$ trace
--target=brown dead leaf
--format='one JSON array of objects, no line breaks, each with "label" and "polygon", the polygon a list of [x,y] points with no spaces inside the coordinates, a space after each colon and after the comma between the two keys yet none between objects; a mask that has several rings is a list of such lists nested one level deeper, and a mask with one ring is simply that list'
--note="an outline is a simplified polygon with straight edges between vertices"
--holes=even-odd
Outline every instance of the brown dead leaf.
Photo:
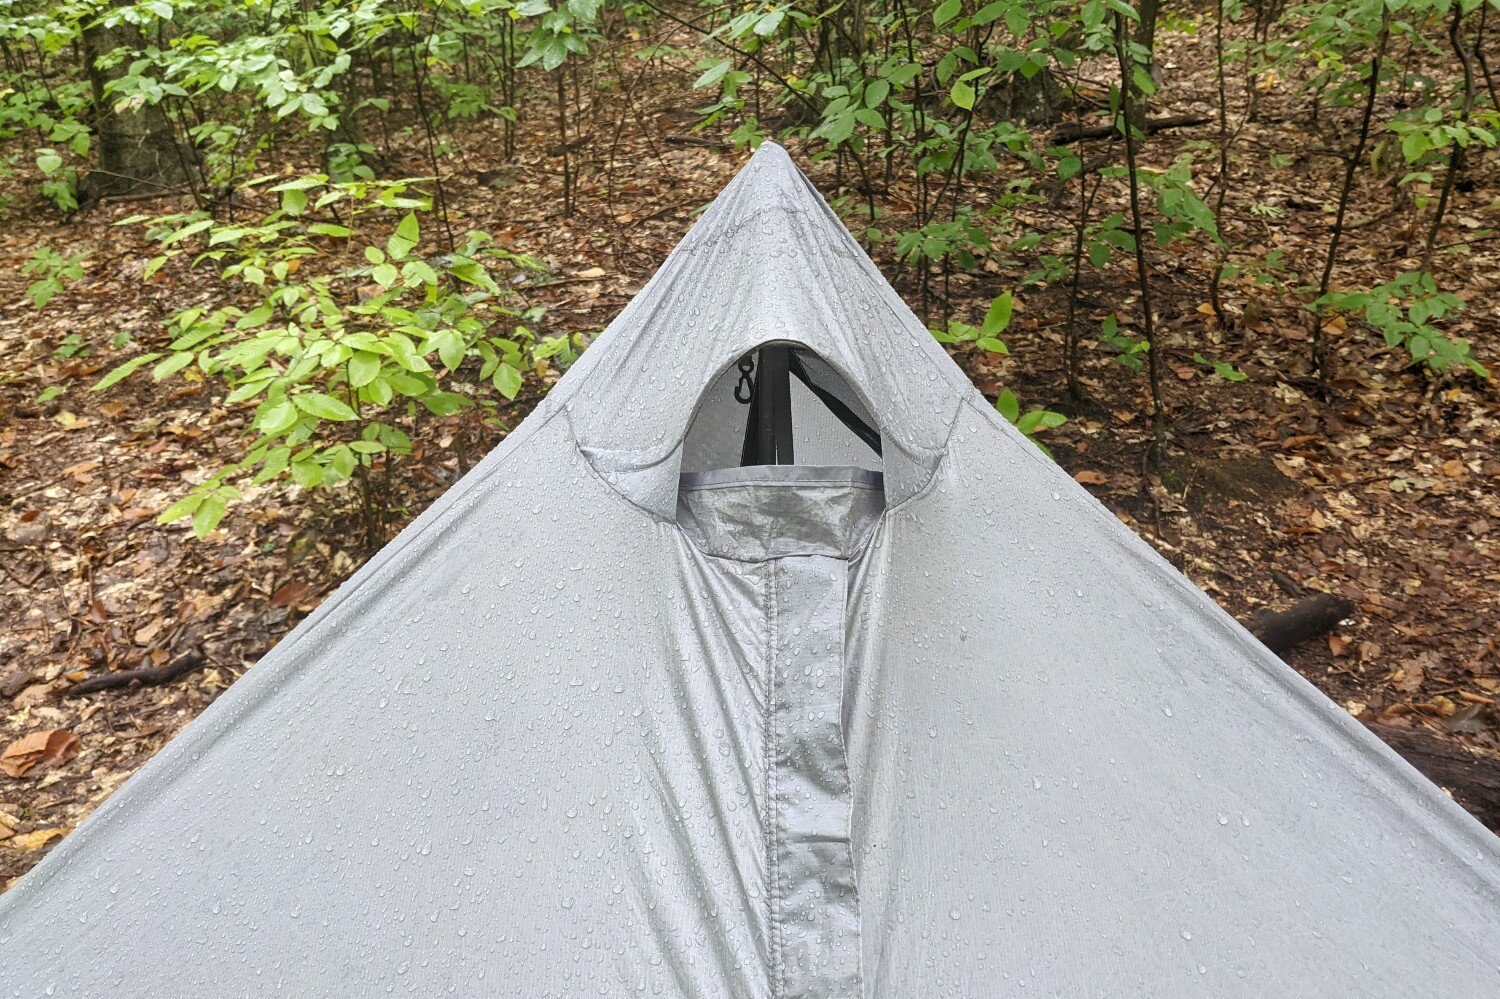
[{"label": "brown dead leaf", "polygon": [[269,606],[281,608],[294,608],[307,597],[311,589],[308,583],[298,581],[294,581],[279,588],[272,596],[269,601]]},{"label": "brown dead leaf", "polygon": [[12,698],[12,703],[18,710],[36,706],[45,702],[51,696],[52,684],[45,682],[29,684]]},{"label": "brown dead leaf", "polygon": [[1344,655],[1351,643],[1350,639],[1336,633],[1329,633],[1327,637],[1330,651],[1333,656],[1340,656]]},{"label": "brown dead leaf", "polygon": [[17,835],[7,841],[7,847],[23,852],[29,852],[42,848],[53,840],[63,837],[68,831],[64,828],[50,828]]},{"label": "brown dead leaf", "polygon": [[150,645],[152,641],[161,631],[167,622],[162,618],[156,618],[135,632],[133,637],[136,644],[142,646]]},{"label": "brown dead leaf", "polygon": [[1392,674],[1391,680],[1396,687],[1406,694],[1414,694],[1418,692],[1424,678],[1424,667],[1420,659],[1405,660]]},{"label": "brown dead leaf", "polygon": [[13,697],[28,686],[34,683],[39,678],[27,670],[18,669],[0,679],[0,697]]},{"label": "brown dead leaf", "polygon": [[1078,472],[1074,475],[1074,479],[1081,484],[1090,485],[1104,486],[1108,484],[1108,477],[1105,473],[1095,470],[1083,470]]},{"label": "brown dead leaf", "polygon": [[0,757],[0,770],[12,777],[20,777],[30,772],[39,773],[76,756],[81,748],[81,742],[72,732],[64,729],[35,731],[11,743]]},{"label": "brown dead leaf", "polygon": [[1423,704],[1416,706],[1425,712],[1446,718],[1453,715],[1457,709],[1457,704],[1452,700],[1444,695],[1438,695]]}]

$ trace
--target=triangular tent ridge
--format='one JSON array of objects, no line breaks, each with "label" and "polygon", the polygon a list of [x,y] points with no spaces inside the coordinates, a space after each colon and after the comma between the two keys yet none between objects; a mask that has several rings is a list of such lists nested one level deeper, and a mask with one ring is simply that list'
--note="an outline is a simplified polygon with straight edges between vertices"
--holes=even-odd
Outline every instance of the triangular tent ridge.
[{"label": "triangular tent ridge", "polygon": [[[1486,830],[1257,642],[992,411],[895,294],[781,148],[764,145],[647,286],[521,426],[0,899],[0,996],[122,998],[409,996],[535,999],[636,995],[689,999],[893,999],[1019,996],[1486,996],[1500,993],[1500,851]],[[737,467],[745,414],[734,393],[741,359],[767,344],[790,344],[822,392],[880,431],[879,454],[848,436],[807,391],[792,398],[800,465]]]}]

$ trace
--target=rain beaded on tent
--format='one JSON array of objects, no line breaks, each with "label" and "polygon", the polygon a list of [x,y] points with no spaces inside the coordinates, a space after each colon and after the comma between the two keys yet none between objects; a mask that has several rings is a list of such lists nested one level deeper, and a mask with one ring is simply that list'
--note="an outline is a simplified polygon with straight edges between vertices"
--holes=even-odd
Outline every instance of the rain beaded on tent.
[{"label": "rain beaded on tent", "polygon": [[906,307],[783,151],[765,144],[649,283],[526,421],[0,899],[0,996],[183,999],[358,997],[820,999],[1500,995],[1500,854],[1490,833],[1258,643],[994,412]]}]

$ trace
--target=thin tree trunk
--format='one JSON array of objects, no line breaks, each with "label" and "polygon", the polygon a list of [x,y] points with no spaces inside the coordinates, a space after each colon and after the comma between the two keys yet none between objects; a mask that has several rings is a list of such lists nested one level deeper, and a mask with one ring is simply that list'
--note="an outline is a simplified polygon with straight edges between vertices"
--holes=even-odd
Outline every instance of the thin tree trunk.
[{"label": "thin tree trunk", "polygon": [[[1457,178],[1462,172],[1465,161],[1465,146],[1455,142],[1449,160],[1444,182],[1424,246],[1421,270],[1430,271],[1436,240],[1451,198]],[[1466,125],[1472,112],[1476,94],[1475,78],[1472,54],[1469,50],[1462,26],[1464,13],[1462,4],[1455,4],[1449,34],[1450,42],[1463,68],[1464,96],[1457,120],[1460,125]]]},{"label": "thin tree trunk", "polygon": [[429,114],[424,94],[428,70],[423,53],[418,46],[419,37],[414,27],[409,30],[410,52],[413,63],[413,95],[423,129],[429,161],[434,174],[435,198],[445,237],[447,249],[452,252],[457,245],[450,219],[441,166],[437,152],[432,119]]},{"label": "thin tree trunk", "polygon": [[1064,354],[1066,386],[1070,399],[1076,403],[1082,401],[1083,396],[1080,378],[1079,336],[1077,322],[1081,277],[1081,264],[1092,205],[1102,185],[1102,175],[1097,175],[1092,191],[1088,190],[1087,171],[1080,169],[1079,175],[1080,185],[1079,193],[1080,209],[1073,253],[1072,279],[1070,284],[1065,334]]},{"label": "thin tree trunk", "polygon": [[567,119],[567,103],[565,78],[564,74],[559,67],[556,80],[557,117],[563,177],[563,218],[571,218],[573,209],[572,200],[572,186],[571,165],[568,146]]},{"label": "thin tree trunk", "polygon": [[1161,0],[1137,0],[1136,8],[1139,17],[1133,36],[1135,43],[1143,48],[1147,53],[1143,66],[1155,79],[1156,69],[1154,57],[1154,46],[1161,4]]},{"label": "thin tree trunk", "polygon": [[1329,291],[1344,227],[1344,222],[1356,172],[1367,144],[1380,82],[1381,66],[1389,39],[1390,8],[1382,4],[1382,17],[1380,30],[1370,65],[1365,102],[1356,146],[1346,161],[1346,168],[1317,295],[1312,307],[1310,334],[1315,372],[1323,398],[1328,398],[1331,375],[1326,342],[1322,328],[1323,301]]},{"label": "thin tree trunk", "polygon": [[1115,45],[1120,71],[1120,115],[1125,142],[1130,211],[1132,221],[1142,321],[1142,332],[1147,345],[1147,373],[1152,407],[1153,459],[1159,464],[1164,454],[1166,437],[1165,410],[1159,375],[1159,353],[1155,332],[1150,281],[1145,254],[1145,231],[1140,199],[1136,141],[1136,130],[1133,124],[1135,59],[1125,16],[1115,12]]},{"label": "thin tree trunk", "polygon": [[1491,98],[1492,107],[1500,109],[1500,91],[1492,74],[1484,50],[1488,11],[1491,4],[1483,3],[1480,9],[1480,18],[1476,33],[1473,49],[1475,57],[1479,65]]},{"label": "thin tree trunk", "polygon": [[1222,326],[1224,311],[1220,297],[1221,278],[1228,258],[1228,243],[1223,238],[1222,218],[1229,180],[1229,151],[1231,142],[1228,129],[1227,91],[1224,44],[1224,8],[1227,0],[1217,0],[1215,12],[1215,29],[1214,40],[1218,107],[1217,111],[1218,125],[1219,166],[1214,214],[1215,226],[1221,239],[1220,250],[1210,279],[1209,298],[1217,318]]}]

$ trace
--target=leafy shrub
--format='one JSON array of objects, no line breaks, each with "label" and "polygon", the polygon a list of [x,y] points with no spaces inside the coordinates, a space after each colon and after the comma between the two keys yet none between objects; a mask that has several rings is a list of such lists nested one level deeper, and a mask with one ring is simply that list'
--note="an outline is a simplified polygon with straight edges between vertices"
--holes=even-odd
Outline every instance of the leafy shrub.
[{"label": "leafy shrub", "polygon": [[[255,405],[242,457],[218,470],[160,516],[164,523],[190,515],[200,537],[215,527],[246,477],[256,484],[285,479],[303,488],[339,486],[361,471],[411,453],[408,428],[421,412],[444,418],[476,405],[492,411],[521,392],[525,372],[554,358],[570,363],[577,345],[570,337],[541,339],[529,327],[542,317],[540,308],[525,308],[505,277],[541,270],[538,262],[500,247],[486,233],[470,232],[451,253],[421,253],[422,218],[432,216],[430,201],[409,182],[333,182],[325,175],[310,175],[272,185],[269,178],[249,186],[277,195],[281,206],[255,223],[221,221],[200,212],[128,219],[122,224],[144,224],[163,251],[146,265],[147,279],[176,257],[214,274],[217,306],[181,308],[166,321],[167,348],[143,353],[114,368],[94,387],[101,391],[148,366],[153,379],[189,378],[219,385],[225,406]],[[489,389],[474,388],[466,379],[476,376]]]}]

